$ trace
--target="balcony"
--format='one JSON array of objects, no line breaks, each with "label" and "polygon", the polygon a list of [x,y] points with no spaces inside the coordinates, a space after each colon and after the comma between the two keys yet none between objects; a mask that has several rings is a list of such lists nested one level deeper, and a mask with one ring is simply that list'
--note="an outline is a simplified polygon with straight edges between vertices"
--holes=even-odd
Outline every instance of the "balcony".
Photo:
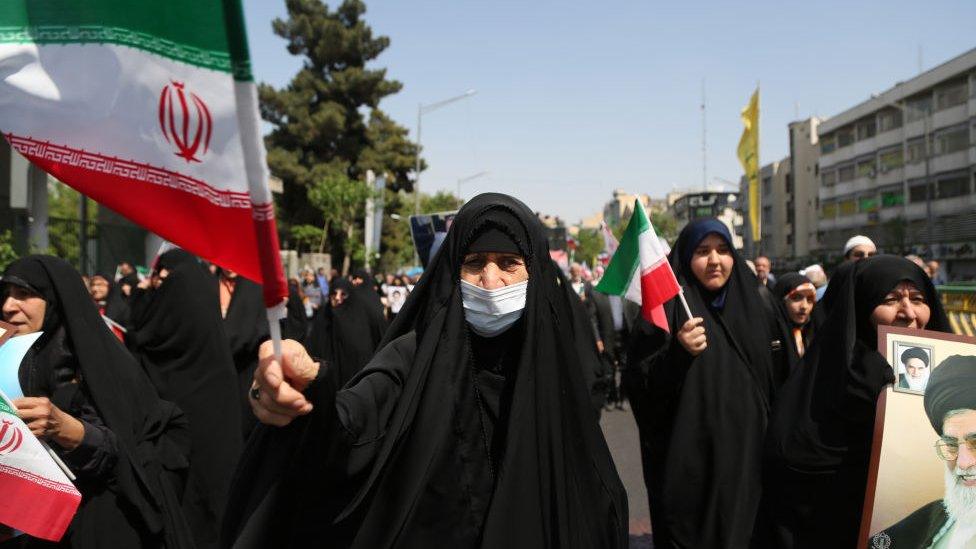
[{"label": "balcony", "polygon": [[931,158],[930,173],[935,174],[953,170],[963,169],[970,164],[969,151],[965,150],[955,152]]},{"label": "balcony", "polygon": [[969,118],[970,111],[967,104],[963,103],[952,107],[935,112],[932,116],[933,120],[933,126],[929,129],[938,129],[964,122]]}]

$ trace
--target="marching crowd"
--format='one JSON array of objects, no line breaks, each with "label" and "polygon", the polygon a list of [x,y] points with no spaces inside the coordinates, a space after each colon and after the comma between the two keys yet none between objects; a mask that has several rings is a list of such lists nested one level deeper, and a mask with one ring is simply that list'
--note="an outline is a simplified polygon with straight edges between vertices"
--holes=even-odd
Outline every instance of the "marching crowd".
[{"label": "marching crowd", "polygon": [[[950,331],[933,279],[941,276],[937,263],[881,254],[866,236],[852,237],[829,281],[821,265],[773,276],[768,257],[744,258],[719,220],[701,218],[683,227],[668,258],[694,317],[672,300],[663,305],[669,331],[644,320],[636,303],[597,291],[601,268],[591,273],[575,263],[565,274],[552,260],[541,223],[526,205],[507,195],[485,194],[466,202],[422,276],[306,270],[290,283],[282,356],[274,357],[259,285],[177,249],[160,255],[150,276],[140,279],[128,263],[114,276],[83,278],[67,262],[50,256],[30,256],[11,263],[2,277],[3,318],[21,334],[43,331],[17,372],[26,396],[13,402],[34,434],[48,441],[75,475],[84,500],[61,544],[65,547],[628,547],[628,500],[597,420],[602,409],[629,406],[636,420],[656,548],[855,548],[866,487],[877,396],[896,378],[877,349],[878,326]],[[947,467],[971,493],[970,505],[958,510],[956,539],[965,541],[963,525],[976,525],[976,437],[966,432]],[[953,392],[951,411],[976,414],[976,381],[969,375],[972,390]],[[0,548],[52,546],[0,528]],[[938,398],[938,369],[928,385]],[[940,434],[944,417],[929,417]]]}]

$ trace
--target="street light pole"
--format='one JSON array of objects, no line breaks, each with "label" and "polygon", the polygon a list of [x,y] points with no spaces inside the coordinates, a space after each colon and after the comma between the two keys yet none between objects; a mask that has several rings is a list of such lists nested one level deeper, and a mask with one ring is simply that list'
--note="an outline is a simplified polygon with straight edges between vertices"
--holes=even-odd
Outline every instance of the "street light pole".
[{"label": "street light pole", "polygon": [[421,134],[422,126],[422,117],[423,115],[476,94],[476,90],[470,89],[463,94],[437,102],[426,105],[418,104],[417,125],[417,141],[418,149],[415,169],[416,173],[414,184],[415,202],[415,215],[419,215],[420,211],[420,188],[421,166],[421,158],[420,154],[422,150]]},{"label": "street light pole", "polygon": [[456,196],[459,201],[462,199],[461,194],[461,185],[472,180],[488,175],[489,172],[485,171],[480,172],[463,178],[459,178],[457,181],[457,191]]}]

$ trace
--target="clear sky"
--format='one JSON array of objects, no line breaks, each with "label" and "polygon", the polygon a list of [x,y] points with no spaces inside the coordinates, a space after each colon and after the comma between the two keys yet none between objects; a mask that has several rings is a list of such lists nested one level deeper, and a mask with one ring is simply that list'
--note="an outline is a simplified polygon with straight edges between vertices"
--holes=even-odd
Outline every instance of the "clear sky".
[{"label": "clear sky", "polygon": [[[702,185],[701,85],[705,78],[707,113],[707,173],[711,184],[716,177],[738,182],[741,172],[735,152],[742,127],[738,115],[758,81],[761,85],[761,162],[776,160],[788,155],[787,123],[798,118],[832,116],[917,73],[921,46],[923,68],[930,68],[976,46],[976,0],[921,1],[711,2],[528,0],[368,0],[365,18],[376,34],[390,36],[391,46],[374,64],[405,85],[400,93],[384,100],[381,107],[416,136],[417,106],[443,100],[475,88],[478,94],[424,116],[422,140],[428,168],[421,177],[422,190],[455,190],[457,180],[485,170],[490,174],[463,184],[462,195],[468,198],[479,192],[497,191],[516,195],[535,210],[559,215],[571,223],[600,210],[615,187],[659,197],[672,189]],[[287,15],[283,0],[244,0],[255,79],[277,86],[286,85],[301,64],[271,30],[271,20]]]}]

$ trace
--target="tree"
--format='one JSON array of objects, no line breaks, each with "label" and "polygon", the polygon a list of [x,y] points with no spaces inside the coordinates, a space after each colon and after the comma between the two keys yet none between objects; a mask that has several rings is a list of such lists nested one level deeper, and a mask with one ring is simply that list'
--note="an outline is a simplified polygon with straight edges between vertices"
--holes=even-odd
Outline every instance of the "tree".
[{"label": "tree", "polygon": [[[74,189],[52,178],[48,178],[48,203],[49,213],[48,230],[49,246],[47,250],[33,250],[39,252],[57,256],[79,268],[81,261],[80,226],[80,208],[82,195]],[[96,202],[87,198],[87,219],[88,239],[95,239],[97,226],[98,206]]]},{"label": "tree", "polygon": [[595,265],[596,257],[604,250],[604,242],[599,230],[589,229],[580,229],[577,235],[576,239],[578,243],[574,256],[576,261],[581,263],[585,261],[591,269]]},{"label": "tree", "polygon": [[18,259],[18,255],[14,248],[13,238],[11,232],[8,230],[0,234],[0,272],[4,271],[8,265]]},{"label": "tree", "polygon": [[287,86],[279,90],[263,83],[259,88],[262,116],[273,128],[266,140],[269,167],[274,174],[282,179],[284,191],[280,206],[280,227],[308,246],[309,229],[293,229],[303,225],[316,227],[329,226],[324,235],[334,253],[345,250],[341,243],[351,244],[350,236],[362,225],[362,214],[353,219],[343,217],[340,223],[323,223],[323,217],[331,216],[309,197],[312,190],[328,181],[364,181],[367,168],[387,176],[390,190],[411,189],[410,176],[416,162],[418,147],[407,139],[408,133],[379,109],[380,100],[401,90],[401,83],[386,78],[386,69],[366,67],[390,45],[387,37],[374,35],[362,18],[366,10],[362,0],[345,0],[333,11],[320,0],[286,0],[288,18],[273,21],[274,32],[288,41],[287,51],[304,59],[303,66]]}]

